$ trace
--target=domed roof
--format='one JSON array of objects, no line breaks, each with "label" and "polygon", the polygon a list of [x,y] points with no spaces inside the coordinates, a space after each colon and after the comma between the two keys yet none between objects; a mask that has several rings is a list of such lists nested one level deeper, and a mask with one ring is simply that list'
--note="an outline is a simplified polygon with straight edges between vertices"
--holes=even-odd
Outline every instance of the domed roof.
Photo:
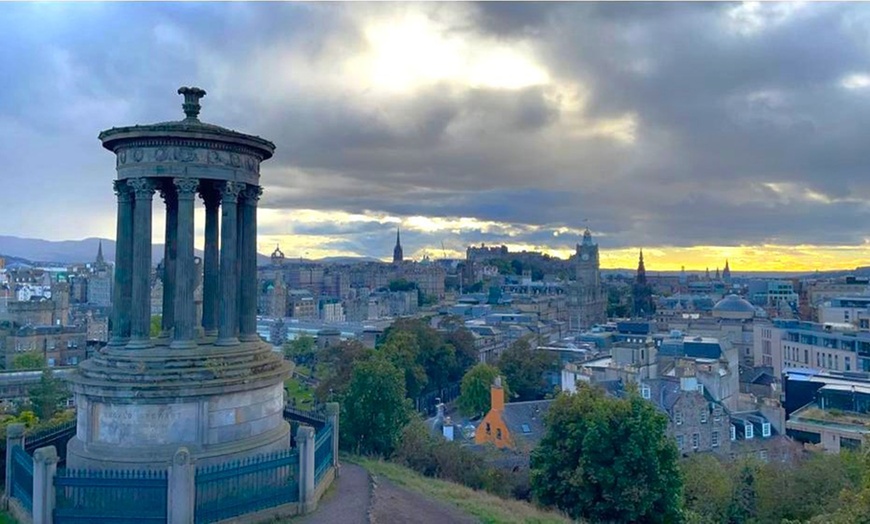
[{"label": "domed roof", "polygon": [[744,318],[750,318],[755,315],[756,309],[752,304],[736,295],[732,294],[725,297],[713,306],[713,314],[717,316],[738,316]]}]

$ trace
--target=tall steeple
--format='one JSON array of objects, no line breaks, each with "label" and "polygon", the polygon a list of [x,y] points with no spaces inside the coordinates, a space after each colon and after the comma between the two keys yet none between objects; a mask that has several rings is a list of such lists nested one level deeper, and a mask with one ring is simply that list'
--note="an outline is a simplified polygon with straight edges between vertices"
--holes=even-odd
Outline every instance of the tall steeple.
[{"label": "tall steeple", "polygon": [[102,240],[100,240],[99,243],[98,248],[98,252],[96,258],[96,265],[101,266],[105,265],[105,260],[103,255],[102,244]]},{"label": "tall steeple", "polygon": [[636,282],[639,284],[646,284],[646,278],[642,247],[640,250],[638,267],[637,269]]},{"label": "tall steeple", "polygon": [[730,283],[731,281],[731,273],[728,259],[726,259],[725,265],[724,269],[722,273],[722,278],[725,283]]},{"label": "tall steeple", "polygon": [[403,260],[403,251],[400,240],[400,230],[397,226],[397,231],[396,244],[394,248],[393,255],[393,263],[401,263]]},{"label": "tall steeple", "polygon": [[654,306],[652,298],[652,288],[647,281],[645,268],[642,249],[640,251],[639,260],[635,282],[632,287],[633,316],[637,318],[647,318],[654,313]]}]

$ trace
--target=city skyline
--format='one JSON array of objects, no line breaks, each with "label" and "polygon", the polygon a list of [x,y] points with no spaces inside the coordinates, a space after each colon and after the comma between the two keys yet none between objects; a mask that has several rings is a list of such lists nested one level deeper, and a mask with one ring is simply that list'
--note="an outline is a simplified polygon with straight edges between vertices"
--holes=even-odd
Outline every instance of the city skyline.
[{"label": "city skyline", "polygon": [[[114,236],[113,158],[98,146],[97,132],[113,126],[180,119],[177,85],[198,85],[206,89],[201,119],[275,140],[276,156],[263,170],[258,251],[268,254],[277,243],[289,257],[362,256],[390,259],[396,226],[401,226],[406,258],[462,256],[467,245],[491,244],[568,256],[588,225],[601,247],[601,267],[635,267],[641,246],[651,271],[722,267],[728,258],[734,271],[853,269],[870,261],[866,224],[870,186],[860,177],[869,167],[862,140],[870,90],[865,33],[870,21],[870,8],[853,4],[77,4],[38,3],[0,6],[0,21],[9,29],[1,38],[0,64],[9,74],[0,83],[0,151],[20,185],[0,196],[5,213],[0,234],[56,240]],[[162,241],[163,217],[155,213],[154,240]],[[202,244],[203,213],[197,211],[197,243]]]}]

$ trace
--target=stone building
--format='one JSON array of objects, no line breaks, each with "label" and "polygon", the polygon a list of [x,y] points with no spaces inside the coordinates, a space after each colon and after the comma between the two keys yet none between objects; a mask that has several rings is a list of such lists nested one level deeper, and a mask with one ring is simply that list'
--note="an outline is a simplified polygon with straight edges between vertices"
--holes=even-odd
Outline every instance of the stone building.
[{"label": "stone building", "polygon": [[599,249],[598,244],[593,242],[591,233],[587,228],[584,232],[582,242],[576,246],[575,261],[575,284],[569,293],[569,301],[572,311],[569,317],[570,327],[576,329],[586,329],[596,324],[606,322],[607,298],[602,289],[600,273]]},{"label": "stone building", "polygon": [[51,367],[60,366],[75,366],[87,357],[87,327],[67,327],[56,325],[44,325],[42,326],[26,326],[9,330],[3,343],[4,365],[5,369],[12,369],[15,356],[27,352],[36,352],[43,355],[47,364]]}]

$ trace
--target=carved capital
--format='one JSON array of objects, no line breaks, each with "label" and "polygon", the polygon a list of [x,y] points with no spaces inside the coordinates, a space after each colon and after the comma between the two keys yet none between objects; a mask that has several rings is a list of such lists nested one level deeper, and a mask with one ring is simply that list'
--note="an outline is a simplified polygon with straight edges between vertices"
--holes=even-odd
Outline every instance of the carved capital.
[{"label": "carved capital", "polygon": [[132,193],[131,189],[127,183],[123,180],[114,180],[113,183],[113,188],[119,202],[130,202],[132,199]]},{"label": "carved capital", "polygon": [[173,183],[177,190],[178,198],[183,199],[194,199],[199,183],[199,179],[189,178],[174,178]]},{"label": "carved capital", "polygon": [[246,203],[255,204],[260,198],[263,192],[262,186],[248,185],[243,191],[241,195]]},{"label": "carved capital", "polygon": [[133,178],[127,179],[127,183],[131,188],[137,200],[144,199],[151,199],[155,191],[155,185],[153,181],[147,178],[142,177],[138,178]]},{"label": "carved capital", "polygon": [[221,189],[222,199],[224,203],[237,203],[239,195],[244,188],[245,184],[242,183],[227,181]]},{"label": "carved capital", "polygon": [[221,190],[214,182],[202,180],[199,185],[199,194],[206,208],[210,208],[218,206],[221,201]]}]

